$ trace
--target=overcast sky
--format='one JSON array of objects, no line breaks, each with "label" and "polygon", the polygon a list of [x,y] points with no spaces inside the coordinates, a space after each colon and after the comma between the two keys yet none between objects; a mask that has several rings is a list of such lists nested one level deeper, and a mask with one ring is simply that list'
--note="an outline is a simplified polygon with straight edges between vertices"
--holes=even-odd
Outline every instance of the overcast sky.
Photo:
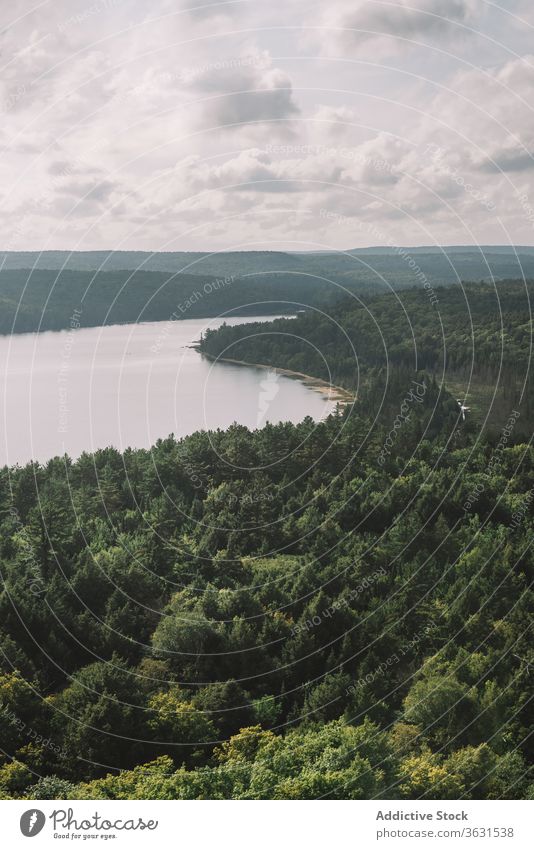
[{"label": "overcast sky", "polygon": [[390,244],[534,244],[534,5],[532,0],[321,0],[239,0],[225,3],[172,0],[22,0],[2,3],[0,43],[0,209],[3,250],[79,249],[208,250],[348,248]]}]

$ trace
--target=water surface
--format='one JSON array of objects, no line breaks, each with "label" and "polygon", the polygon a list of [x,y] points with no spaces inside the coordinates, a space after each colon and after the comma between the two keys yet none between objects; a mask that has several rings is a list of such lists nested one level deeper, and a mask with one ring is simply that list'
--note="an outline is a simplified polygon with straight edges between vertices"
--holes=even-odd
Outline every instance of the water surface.
[{"label": "water surface", "polygon": [[[64,453],[76,458],[83,452],[112,445],[121,450],[127,447],[150,447],[157,439],[173,433],[179,438],[201,429],[226,428],[235,421],[251,428],[261,427],[267,422],[300,421],[307,415],[318,421],[334,409],[335,402],[297,381],[265,370],[209,361],[190,347],[207,327],[217,328],[224,319],[193,319],[180,321],[124,325],[0,337],[0,397],[2,401],[2,432],[0,440],[0,465],[27,462],[32,459],[43,461]],[[230,325],[268,319],[264,316],[226,319]]]}]

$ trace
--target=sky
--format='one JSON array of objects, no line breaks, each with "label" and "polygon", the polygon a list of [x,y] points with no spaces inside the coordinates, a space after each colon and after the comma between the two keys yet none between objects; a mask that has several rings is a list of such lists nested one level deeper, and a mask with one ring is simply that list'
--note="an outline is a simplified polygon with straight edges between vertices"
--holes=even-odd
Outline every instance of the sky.
[{"label": "sky", "polygon": [[377,245],[534,244],[534,5],[531,0],[321,0],[232,0],[220,3],[207,0],[9,0],[0,9],[0,250],[340,250]]}]

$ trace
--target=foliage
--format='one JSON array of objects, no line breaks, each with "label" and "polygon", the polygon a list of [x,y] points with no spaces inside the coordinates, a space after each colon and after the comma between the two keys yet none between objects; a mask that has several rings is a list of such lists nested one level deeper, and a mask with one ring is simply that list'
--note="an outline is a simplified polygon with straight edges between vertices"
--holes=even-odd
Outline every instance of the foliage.
[{"label": "foliage", "polygon": [[[0,795],[30,798],[256,798],[521,798],[532,794],[529,624],[531,613],[534,451],[519,431],[480,434],[475,415],[462,416],[457,403],[436,377],[438,347],[427,304],[413,312],[424,370],[414,370],[405,348],[402,310],[377,302],[375,306],[395,354],[386,380],[362,314],[345,307],[346,321],[360,338],[365,373],[356,402],[321,422],[270,425],[253,432],[237,425],[223,431],[159,440],[150,451],[104,449],[89,455],[0,470],[0,733]],[[346,351],[322,321],[305,315],[299,321],[308,339],[323,339],[337,382],[356,386]],[[514,284],[502,289],[513,359],[523,364],[526,346],[521,293]],[[485,287],[472,287],[473,319],[490,377],[493,373],[491,312]],[[439,300],[451,334],[450,357],[460,371],[469,361],[462,328],[454,324],[459,295],[447,291]],[[409,387],[425,387],[387,455],[381,453]],[[262,348],[261,355],[294,368],[302,351],[279,345]],[[224,328],[205,342],[214,353],[230,339],[245,346],[235,329]],[[521,422],[530,423],[528,392],[520,406]],[[260,360],[260,352],[243,347],[242,353]],[[517,400],[510,385],[508,415]],[[421,292],[402,296],[413,305]]]}]

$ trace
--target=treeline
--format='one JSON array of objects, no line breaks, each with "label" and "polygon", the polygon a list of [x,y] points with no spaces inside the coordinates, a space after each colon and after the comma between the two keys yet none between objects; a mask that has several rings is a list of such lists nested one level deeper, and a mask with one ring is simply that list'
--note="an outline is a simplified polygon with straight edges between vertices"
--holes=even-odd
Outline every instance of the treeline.
[{"label": "treeline", "polygon": [[159,441],[152,450],[102,450],[73,462],[66,457],[0,472],[1,663],[0,692],[0,791],[5,798],[515,798],[533,795],[529,619],[531,605],[534,451],[511,431],[504,444],[480,435],[469,418],[463,421],[457,402],[428,373],[401,366],[360,387],[358,403],[319,423],[269,425],[253,433],[243,427]]}]

